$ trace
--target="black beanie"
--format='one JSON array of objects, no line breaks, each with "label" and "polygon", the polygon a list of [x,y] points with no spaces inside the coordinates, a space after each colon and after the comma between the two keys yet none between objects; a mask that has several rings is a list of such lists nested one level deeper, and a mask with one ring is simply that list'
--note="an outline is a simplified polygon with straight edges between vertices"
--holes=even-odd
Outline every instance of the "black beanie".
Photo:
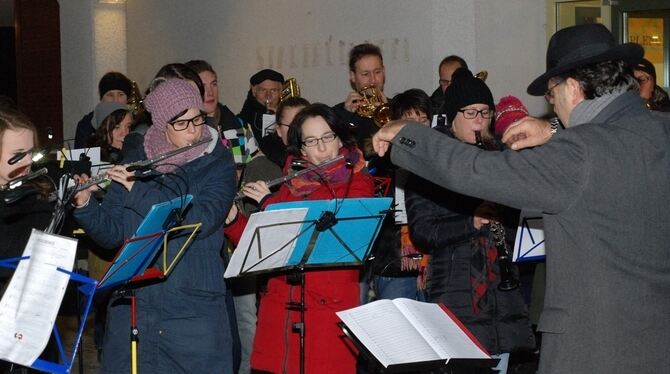
[{"label": "black beanie", "polygon": [[496,107],[490,90],[483,80],[474,77],[468,68],[461,67],[452,74],[452,81],[445,93],[445,100],[443,106],[443,111],[447,114],[448,123],[452,123],[458,112],[462,108],[472,104],[487,104],[492,109]]},{"label": "black beanie", "polygon": [[99,91],[100,99],[109,91],[114,90],[118,90],[123,91],[130,99],[132,92],[132,83],[126,76],[121,73],[117,72],[107,72],[101,79],[99,83]]},{"label": "black beanie", "polygon": [[284,78],[282,74],[278,72],[271,69],[265,69],[260,71],[253,75],[250,79],[250,84],[254,86],[266,80],[276,81],[277,82],[284,83]]}]

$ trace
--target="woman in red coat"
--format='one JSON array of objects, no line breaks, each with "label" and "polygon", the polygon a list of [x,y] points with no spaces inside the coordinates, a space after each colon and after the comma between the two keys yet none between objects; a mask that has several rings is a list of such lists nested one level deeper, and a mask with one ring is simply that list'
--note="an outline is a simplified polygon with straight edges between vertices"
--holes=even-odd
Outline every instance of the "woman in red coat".
[{"label": "woman in red coat", "polygon": [[[313,165],[318,165],[344,154],[344,159],[322,168],[317,173],[307,173],[286,182],[274,196],[263,181],[244,184],[243,192],[249,197],[259,202],[261,207],[280,202],[355,197],[372,197],[374,193],[374,183],[364,170],[365,162],[346,126],[339,122],[334,112],[325,104],[312,104],[298,113],[291,124],[288,135],[289,141],[288,147],[289,155],[283,172],[288,173],[289,167],[296,158],[302,159]],[[356,364],[356,351],[337,325],[339,321],[335,313],[359,305],[359,270],[355,268],[337,268],[329,270],[306,270],[305,275],[305,373],[354,373]],[[300,355],[299,334],[293,331],[293,324],[300,322],[300,311],[287,309],[287,303],[300,301],[300,283],[293,281],[291,276],[282,275],[270,278],[265,292],[261,293],[257,327],[250,364],[254,370],[276,373],[298,373],[300,369]],[[234,243],[238,241],[248,219],[233,208],[229,217],[232,222],[225,229],[226,234]]]}]

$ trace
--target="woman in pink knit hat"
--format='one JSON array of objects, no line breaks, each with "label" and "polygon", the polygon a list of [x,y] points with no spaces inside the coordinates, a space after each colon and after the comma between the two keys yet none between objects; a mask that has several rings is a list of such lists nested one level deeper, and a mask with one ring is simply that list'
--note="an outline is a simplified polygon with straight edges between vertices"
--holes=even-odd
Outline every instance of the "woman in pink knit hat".
[{"label": "woman in pink knit hat", "polygon": [[[75,197],[76,208],[74,215],[90,237],[104,248],[115,250],[132,236],[152,205],[170,200],[185,194],[194,195],[191,204],[182,214],[181,224],[203,223],[196,238],[188,247],[172,272],[166,278],[122,287],[134,289],[137,299],[137,324],[139,331],[138,371],[143,372],[188,373],[229,373],[233,372],[232,355],[232,340],[225,303],[226,289],[223,278],[224,266],[220,253],[224,242],[222,226],[235,194],[235,167],[232,156],[222,145],[216,130],[205,125],[202,99],[193,82],[169,78],[155,87],[143,102],[152,116],[153,124],[145,134],[142,147],[131,149],[124,148],[124,162],[150,159],[200,141],[205,143],[157,163],[153,172],[136,176],[122,164],[112,168],[108,174],[113,181],[101,205],[89,198],[95,187],[79,192]],[[112,296],[109,304],[101,373],[121,373],[130,371],[129,329],[130,325],[130,307],[126,293],[116,291]],[[173,258],[184,243],[187,235],[177,234],[168,241],[168,258]],[[160,268],[160,260],[149,265]]]}]

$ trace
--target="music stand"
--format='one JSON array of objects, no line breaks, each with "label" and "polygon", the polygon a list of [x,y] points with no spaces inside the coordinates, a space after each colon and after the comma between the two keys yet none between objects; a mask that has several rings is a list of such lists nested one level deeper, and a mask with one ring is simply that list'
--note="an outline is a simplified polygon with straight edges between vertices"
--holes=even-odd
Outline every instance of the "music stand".
[{"label": "music stand", "polygon": [[347,198],[349,199],[317,200],[272,204],[263,212],[256,213],[251,216],[236,250],[231,258],[224,277],[228,278],[260,273],[293,272],[300,276],[300,304],[289,304],[289,309],[300,311],[300,323],[294,324],[293,329],[300,334],[300,372],[304,374],[305,302],[305,270],[311,268],[327,268],[360,265],[369,253],[381,227],[384,216],[388,213],[392,202],[392,198]]},{"label": "music stand", "polygon": [[193,195],[185,195],[166,202],[153,205],[132,237],[126,240],[97,286],[98,291],[132,282],[133,278],[143,276],[149,265],[156,256],[157,252],[160,248],[161,241],[169,230],[174,226],[177,213],[184,209],[192,201]]},{"label": "music stand", "polygon": [[[119,286],[125,287],[141,281],[166,278],[191,242],[203,223],[192,224],[176,227],[177,220],[186,207],[193,200],[193,195],[184,195],[165,202],[153,205],[137,229],[134,236],[126,241],[112,262],[97,286],[96,290],[103,290]],[[137,373],[137,347],[139,339],[139,333],[136,320],[136,302],[134,291],[130,289],[131,313],[130,329],[131,357],[131,373]],[[169,234],[173,232],[187,229],[192,230],[185,242],[169,264],[167,260],[167,247]],[[160,248],[163,248],[162,270],[155,267],[148,268],[155,258]]]},{"label": "music stand", "polygon": [[[32,267],[31,258],[37,264],[34,269],[22,275],[26,280],[33,279],[37,272],[47,271],[66,274],[70,281],[81,283],[77,290],[86,296],[84,309],[80,316],[80,322],[70,352],[65,352],[57,326],[54,322],[51,329],[57,345],[59,362],[54,362],[43,359],[37,358],[29,364],[23,361],[24,365],[35,369],[52,373],[70,373],[81,339],[94,294],[96,281],[92,279],[64,268],[66,263],[71,265],[74,261],[75,243],[70,258],[55,261],[47,257],[45,262],[45,251],[37,248],[34,242],[50,243],[51,249],[61,252],[58,256],[67,254],[61,253],[66,249],[61,245],[52,244],[56,242],[72,241],[76,242],[76,239],[59,237],[59,236],[33,229],[32,233],[23,256],[0,260],[0,266],[15,269],[22,265],[24,269]],[[29,299],[35,297],[26,290],[39,290],[50,293],[56,299],[60,289],[50,289],[59,285],[41,280],[32,284],[24,284],[24,288],[14,289],[21,294],[20,298]],[[22,334],[30,331],[29,327],[17,326],[18,332],[13,335],[18,345],[23,338]],[[17,318],[21,321],[21,314],[26,314],[19,301],[19,306],[15,316],[3,316],[3,318]],[[43,317],[39,311],[40,315],[30,316],[31,321],[34,317],[39,318]],[[13,276],[7,291],[15,281]],[[62,293],[58,302],[62,303]],[[18,295],[9,295],[8,297],[15,297]],[[21,329],[27,329],[22,333]],[[31,340],[27,336],[25,340]],[[30,247],[31,251],[27,252]]]}]

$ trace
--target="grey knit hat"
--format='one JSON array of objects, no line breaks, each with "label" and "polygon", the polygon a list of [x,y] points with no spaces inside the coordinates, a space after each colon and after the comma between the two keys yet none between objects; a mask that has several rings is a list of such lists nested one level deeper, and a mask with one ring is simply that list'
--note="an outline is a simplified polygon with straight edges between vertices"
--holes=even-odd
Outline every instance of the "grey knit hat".
[{"label": "grey knit hat", "polygon": [[126,105],[114,102],[101,102],[97,104],[94,110],[94,116],[92,122],[93,127],[96,129],[100,128],[100,127],[105,119],[114,112],[118,110],[124,110],[129,111],[129,107]]}]

